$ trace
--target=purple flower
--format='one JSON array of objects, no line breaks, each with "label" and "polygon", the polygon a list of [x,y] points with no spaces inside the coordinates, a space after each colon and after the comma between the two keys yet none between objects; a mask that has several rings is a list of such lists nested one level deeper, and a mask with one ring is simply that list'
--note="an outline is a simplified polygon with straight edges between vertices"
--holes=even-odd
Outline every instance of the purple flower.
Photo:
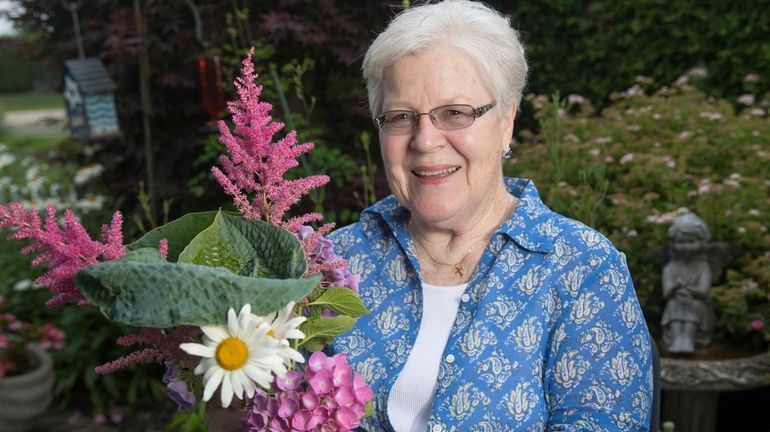
[{"label": "purple flower", "polygon": [[289,372],[290,376],[275,380],[274,394],[268,395],[263,392],[257,392],[248,408],[244,423],[249,431],[350,431],[358,427],[365,412],[365,405],[373,398],[373,391],[365,384],[362,375],[353,372],[344,354],[338,354],[330,358],[322,352],[316,352],[311,355],[303,372]]},{"label": "purple flower", "polygon": [[187,384],[183,381],[178,381],[174,380],[167,384],[167,396],[176,403],[178,408],[180,411],[189,409],[196,404],[196,400],[195,395],[188,390]]}]

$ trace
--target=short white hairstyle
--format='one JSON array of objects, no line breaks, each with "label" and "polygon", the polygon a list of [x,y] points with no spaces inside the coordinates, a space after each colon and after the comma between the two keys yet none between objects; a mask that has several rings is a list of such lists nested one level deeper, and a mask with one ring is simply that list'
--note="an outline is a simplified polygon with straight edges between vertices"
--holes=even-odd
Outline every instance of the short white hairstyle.
[{"label": "short white hairstyle", "polygon": [[379,34],[367,51],[362,66],[363,75],[367,88],[370,112],[374,118],[381,113],[384,96],[383,81],[384,70],[404,56],[434,47],[450,47],[458,50],[474,63],[497,103],[498,109],[503,110],[513,105],[519,105],[526,82],[528,67],[517,31],[511,27],[509,19],[483,3],[466,0],[445,0],[441,2],[411,7],[397,15],[383,32]]}]

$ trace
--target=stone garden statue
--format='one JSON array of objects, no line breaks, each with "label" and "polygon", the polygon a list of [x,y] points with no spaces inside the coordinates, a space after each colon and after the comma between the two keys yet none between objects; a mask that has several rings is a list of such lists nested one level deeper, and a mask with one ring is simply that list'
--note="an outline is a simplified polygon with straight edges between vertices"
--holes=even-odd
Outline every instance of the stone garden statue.
[{"label": "stone garden statue", "polygon": [[666,302],[662,318],[663,340],[671,354],[694,354],[696,343],[700,345],[708,345],[713,337],[715,317],[708,295],[709,288],[721,277],[723,269],[734,253],[731,247],[723,243],[710,243],[711,235],[706,223],[694,213],[685,213],[675,218],[668,232],[670,242],[667,248],[668,261],[664,266],[662,278],[663,296]]}]

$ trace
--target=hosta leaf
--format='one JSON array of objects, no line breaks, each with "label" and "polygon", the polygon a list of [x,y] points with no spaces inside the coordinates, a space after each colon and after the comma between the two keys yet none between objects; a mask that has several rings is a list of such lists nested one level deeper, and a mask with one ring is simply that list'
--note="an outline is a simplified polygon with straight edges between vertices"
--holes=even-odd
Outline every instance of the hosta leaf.
[{"label": "hosta leaf", "polygon": [[225,323],[228,307],[238,308],[247,303],[251,303],[253,314],[264,315],[279,309],[291,301],[297,301],[308,295],[318,283],[319,277],[300,279],[271,279],[240,276],[226,269],[183,263],[171,263],[164,260],[153,249],[141,249],[128,253],[122,260],[104,262],[77,272],[75,279],[77,286],[89,302],[98,306],[107,317],[114,321],[135,326],[163,328],[186,324],[199,326]]},{"label": "hosta leaf", "polygon": [[129,251],[147,247],[158,248],[159,241],[166,238],[168,242],[168,261],[176,262],[179,255],[195,236],[212,224],[218,211],[206,211],[208,212],[189,213],[162,226],[156,228],[148,232],[138,240],[128,245],[127,248]]},{"label": "hosta leaf", "polygon": [[215,216],[213,223],[195,237],[179,256],[179,262],[183,262],[210,266],[227,268],[243,276],[282,278],[297,278],[302,276],[307,268],[302,248],[296,237],[283,229],[260,221],[247,221],[240,216],[220,212]]}]

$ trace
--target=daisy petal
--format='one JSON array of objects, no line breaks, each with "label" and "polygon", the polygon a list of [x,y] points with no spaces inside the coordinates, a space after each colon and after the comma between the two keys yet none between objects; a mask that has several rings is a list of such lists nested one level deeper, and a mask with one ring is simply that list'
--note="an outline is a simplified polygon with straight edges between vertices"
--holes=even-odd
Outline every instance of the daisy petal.
[{"label": "daisy petal", "polygon": [[191,355],[202,357],[213,357],[215,353],[215,349],[213,347],[195,343],[184,343],[179,346],[182,350]]},{"label": "daisy petal", "polygon": [[203,399],[205,401],[210,400],[212,396],[215,391],[219,386],[226,372],[222,369],[217,369],[214,373],[210,378],[205,384]]},{"label": "daisy petal", "polygon": [[204,334],[206,336],[214,343],[218,343],[225,338],[230,337],[226,330],[222,327],[218,326],[202,326],[200,328]]},{"label": "daisy petal", "polygon": [[232,400],[233,394],[233,388],[231,380],[232,374],[230,373],[225,373],[225,374],[220,391],[221,395],[221,399],[222,407],[225,408],[229,407]]}]

